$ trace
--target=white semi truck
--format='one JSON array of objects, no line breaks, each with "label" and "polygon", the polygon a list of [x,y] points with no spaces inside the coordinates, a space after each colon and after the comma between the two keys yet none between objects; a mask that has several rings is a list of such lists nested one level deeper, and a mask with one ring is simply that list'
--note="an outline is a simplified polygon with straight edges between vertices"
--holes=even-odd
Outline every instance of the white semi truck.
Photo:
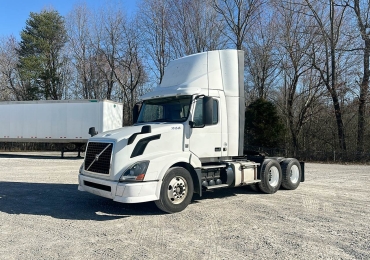
[{"label": "white semi truck", "polygon": [[124,203],[136,203],[154,201],[158,208],[170,214],[184,210],[191,201],[194,192],[202,196],[202,192],[212,189],[248,185],[258,186],[263,193],[275,193],[281,186],[287,189],[296,189],[300,183],[304,181],[304,163],[292,158],[268,158],[259,154],[243,154],[245,105],[243,77],[244,73],[244,52],[236,50],[218,50],[191,55],[172,61],[166,69],[162,83],[153,91],[143,96],[141,104],[134,109],[134,125],[95,135],[89,139],[83,163],[79,171],[79,190],[88,192]]}]

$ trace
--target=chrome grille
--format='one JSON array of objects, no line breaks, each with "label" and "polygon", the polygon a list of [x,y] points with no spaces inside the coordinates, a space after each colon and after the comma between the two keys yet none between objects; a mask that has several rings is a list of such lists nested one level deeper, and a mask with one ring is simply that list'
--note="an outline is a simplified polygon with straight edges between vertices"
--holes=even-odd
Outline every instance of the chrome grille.
[{"label": "chrome grille", "polygon": [[111,159],[112,152],[113,148],[113,143],[112,143],[89,142],[86,150],[84,168],[87,171],[103,174],[109,174]]}]

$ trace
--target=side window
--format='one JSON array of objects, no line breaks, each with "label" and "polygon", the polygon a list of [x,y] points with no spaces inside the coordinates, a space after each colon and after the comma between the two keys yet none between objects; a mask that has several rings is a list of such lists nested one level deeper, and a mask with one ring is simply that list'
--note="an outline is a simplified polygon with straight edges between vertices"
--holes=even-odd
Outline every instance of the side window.
[{"label": "side window", "polygon": [[218,121],[218,101],[214,99],[213,102],[213,109],[212,124],[217,125]]},{"label": "side window", "polygon": [[[194,119],[193,117],[195,127],[199,127],[203,126],[203,98],[200,98],[196,100],[196,102],[194,114]],[[217,124],[218,122],[218,102],[217,100],[213,100],[213,111],[212,124]]]},{"label": "side window", "polygon": [[199,127],[203,125],[203,100],[204,99],[200,98],[196,100],[196,102],[194,114],[193,121],[194,121],[194,125],[195,127]]}]

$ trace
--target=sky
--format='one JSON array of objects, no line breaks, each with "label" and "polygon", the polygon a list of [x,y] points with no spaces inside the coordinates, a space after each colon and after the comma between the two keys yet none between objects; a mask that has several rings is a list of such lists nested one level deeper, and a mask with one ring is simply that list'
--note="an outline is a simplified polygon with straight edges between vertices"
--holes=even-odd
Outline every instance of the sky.
[{"label": "sky", "polygon": [[136,9],[136,4],[137,0],[67,0],[0,0],[0,38],[5,37],[12,35],[19,39],[20,39],[20,33],[24,28],[26,24],[26,20],[29,18],[30,12],[40,13],[43,9],[51,7],[55,10],[59,12],[62,16],[66,16],[73,8],[76,5],[80,3],[86,3],[90,9],[94,9],[98,8],[110,1],[121,2],[127,11],[128,14],[134,12]]}]

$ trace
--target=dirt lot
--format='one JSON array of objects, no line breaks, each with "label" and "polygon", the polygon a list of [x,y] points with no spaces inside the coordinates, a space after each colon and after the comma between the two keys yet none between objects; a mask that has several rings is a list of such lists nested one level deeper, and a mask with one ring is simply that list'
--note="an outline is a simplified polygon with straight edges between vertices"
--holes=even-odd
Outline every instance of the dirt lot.
[{"label": "dirt lot", "polygon": [[0,154],[0,259],[206,259],[370,259],[370,166],[317,164],[306,163],[306,181],[295,191],[280,190],[276,194],[268,195],[257,193],[248,188],[224,189],[207,192],[202,199],[196,197],[184,212],[170,215],[161,213],[152,203],[134,204],[120,204],[107,199],[77,190],[77,173],[82,160],[73,158],[60,159],[56,153],[52,156],[44,156],[29,154],[21,156]]}]

